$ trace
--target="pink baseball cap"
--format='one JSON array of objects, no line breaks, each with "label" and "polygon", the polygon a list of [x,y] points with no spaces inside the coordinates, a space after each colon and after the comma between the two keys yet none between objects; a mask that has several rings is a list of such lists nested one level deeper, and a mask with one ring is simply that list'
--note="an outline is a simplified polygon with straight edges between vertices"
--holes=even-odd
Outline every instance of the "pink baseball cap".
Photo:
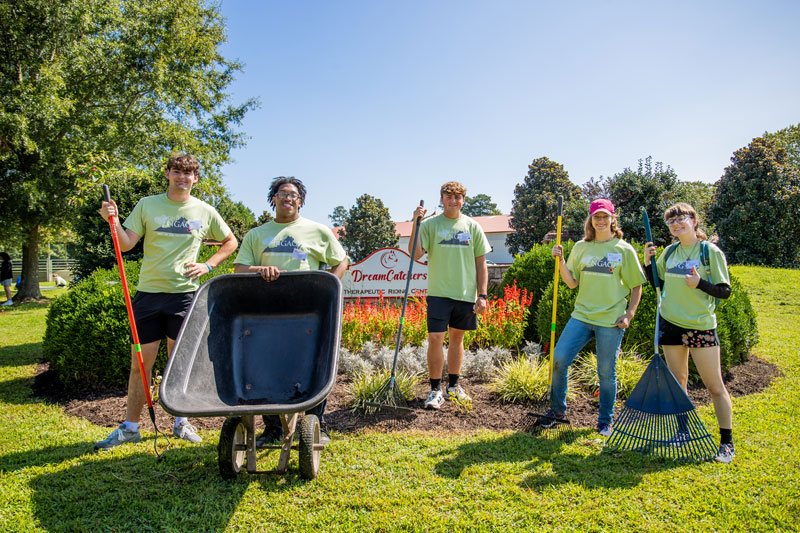
[{"label": "pink baseball cap", "polygon": [[603,212],[613,216],[615,209],[613,203],[607,199],[598,199],[591,202],[590,207],[590,216],[598,212]]}]

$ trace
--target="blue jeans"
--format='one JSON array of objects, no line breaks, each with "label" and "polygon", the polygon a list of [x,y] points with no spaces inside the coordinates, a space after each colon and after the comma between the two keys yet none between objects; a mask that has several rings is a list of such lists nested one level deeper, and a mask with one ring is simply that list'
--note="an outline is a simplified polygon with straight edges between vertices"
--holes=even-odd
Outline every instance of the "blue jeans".
[{"label": "blue jeans", "polygon": [[596,326],[576,319],[570,318],[559,338],[554,350],[551,406],[553,410],[563,414],[566,410],[566,402],[568,375],[568,369],[580,351],[594,335],[596,342],[596,349],[599,383],[599,411],[598,424],[612,424],[617,389],[616,378],[616,360],[625,330],[615,326],[611,327]]}]

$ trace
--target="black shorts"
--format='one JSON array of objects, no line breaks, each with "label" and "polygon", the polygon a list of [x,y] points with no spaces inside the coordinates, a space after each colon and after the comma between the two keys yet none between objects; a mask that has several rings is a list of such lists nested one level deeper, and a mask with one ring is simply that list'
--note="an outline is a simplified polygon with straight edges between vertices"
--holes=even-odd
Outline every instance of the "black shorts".
[{"label": "black shorts", "polygon": [[659,346],[685,346],[691,348],[697,348],[719,346],[719,340],[715,329],[706,330],[688,329],[682,327],[674,324],[660,317],[659,328]]},{"label": "black shorts", "polygon": [[445,297],[427,296],[427,325],[429,333],[445,332],[448,326],[458,329],[465,330],[477,330],[477,316],[474,312],[474,303],[455,300]]},{"label": "black shorts", "polygon": [[150,293],[138,291],[132,302],[133,311],[140,343],[145,344],[161,340],[165,337],[175,340],[180,330],[181,326],[194,298],[195,292],[181,293]]}]

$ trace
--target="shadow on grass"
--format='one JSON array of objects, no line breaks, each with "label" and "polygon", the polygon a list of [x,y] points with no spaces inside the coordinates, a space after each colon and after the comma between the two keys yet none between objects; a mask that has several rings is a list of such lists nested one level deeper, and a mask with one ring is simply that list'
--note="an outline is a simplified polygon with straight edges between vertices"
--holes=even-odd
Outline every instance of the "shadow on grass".
[{"label": "shadow on grass", "polygon": [[38,360],[42,352],[42,342],[29,343],[11,346],[4,346],[0,347],[0,367],[16,367],[29,365]]},{"label": "shadow on grass", "polygon": [[628,488],[638,485],[646,474],[681,466],[677,463],[645,457],[637,453],[613,453],[605,451],[588,455],[565,451],[566,446],[578,442],[583,442],[592,447],[599,446],[592,430],[565,430],[560,433],[514,433],[497,440],[465,443],[454,450],[439,452],[437,456],[446,456],[435,467],[435,472],[442,477],[458,478],[464,470],[473,465],[497,463],[529,463],[524,467],[531,472],[520,484],[525,487],[539,490],[561,484],[578,484],[588,488]]},{"label": "shadow on grass", "polygon": [[[263,491],[283,491],[305,484],[295,466],[284,476],[242,474],[235,480],[225,480],[219,476],[216,446],[212,444],[182,446],[168,450],[163,461],[157,462],[155,456],[138,445],[134,452],[121,456],[119,452],[84,453],[94,444],[88,443],[44,449],[1,457],[0,464],[16,469],[38,464],[73,462],[78,464],[41,475],[30,481],[32,512],[40,526],[46,530],[126,531],[141,530],[213,531],[225,529],[245,492],[253,482]],[[269,467],[270,458],[259,465]]]}]

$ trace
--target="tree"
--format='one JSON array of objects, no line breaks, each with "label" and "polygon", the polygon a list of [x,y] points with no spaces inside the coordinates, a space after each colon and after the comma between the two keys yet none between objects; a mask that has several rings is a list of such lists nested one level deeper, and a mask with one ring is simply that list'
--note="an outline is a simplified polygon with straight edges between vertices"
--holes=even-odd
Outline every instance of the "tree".
[{"label": "tree", "polygon": [[342,206],[336,206],[333,211],[328,217],[333,227],[339,227],[344,226],[346,220],[348,215],[347,209]]},{"label": "tree", "polygon": [[484,194],[478,194],[472,197],[467,196],[461,211],[464,214],[471,217],[480,216],[498,215],[502,214],[500,210],[497,209],[497,204],[492,202],[491,196]]},{"label": "tree", "polygon": [[380,199],[364,194],[357,199],[355,205],[351,207],[344,222],[344,228],[340,234],[340,242],[346,250],[352,262],[360,261],[379,248],[396,246],[399,241],[394,222],[392,221],[388,210]]},{"label": "tree", "polygon": [[274,218],[274,217],[268,210],[264,210],[257,220],[257,226],[260,226],[265,224],[275,219]]},{"label": "tree", "polygon": [[624,233],[626,240],[635,240],[641,243],[646,241],[644,228],[642,224],[641,207],[645,207],[652,221],[651,225],[654,242],[658,245],[665,245],[671,242],[669,231],[665,224],[659,222],[666,208],[678,201],[679,181],[675,172],[668,164],[665,169],[662,162],[652,163],[652,156],[640,161],[638,168],[635,172],[628,167],[608,180],[605,186],[608,197],[614,205],[620,226]]},{"label": "tree", "polygon": [[[528,168],[528,173],[523,182],[515,187],[510,223],[516,232],[507,235],[506,244],[512,253],[523,253],[542,241],[547,233],[555,229],[557,220],[557,195],[563,195],[565,206],[573,199],[580,196],[580,189],[569,180],[568,174],[561,164],[550,160],[545,156],[533,161]],[[574,229],[565,227],[562,219],[563,229]]]},{"label": "tree", "polygon": [[797,238],[800,233],[800,171],[791,164],[790,153],[773,138],[757,137],[747,146],[736,151],[731,159],[732,164],[726,168],[722,177],[716,184],[716,189],[709,210],[709,217],[715,225],[720,238],[720,244],[730,262],[793,268],[800,266],[800,243]]},{"label": "tree", "polygon": [[241,202],[234,202],[226,195],[216,199],[213,205],[221,216],[226,222],[239,243],[241,243],[246,233],[258,224],[253,212]]},{"label": "tree", "polygon": [[221,56],[218,49],[225,40],[225,26],[218,7],[198,0],[0,0],[0,133],[0,211],[8,228],[23,236],[23,280],[17,300],[40,297],[37,270],[40,236],[47,229],[68,226],[75,218],[74,207],[90,200],[95,203],[100,184],[112,175],[147,174],[154,179],[162,178],[166,157],[175,149],[190,152],[200,160],[203,177],[199,185],[211,196],[221,194],[219,168],[228,159],[231,148],[242,145],[243,137],[233,129],[256,101],[233,106],[226,91],[240,65]]},{"label": "tree", "polygon": [[796,169],[800,169],[800,124],[785,128],[774,133],[765,133],[764,137],[775,141],[778,145],[786,150],[788,158],[787,163]]}]

